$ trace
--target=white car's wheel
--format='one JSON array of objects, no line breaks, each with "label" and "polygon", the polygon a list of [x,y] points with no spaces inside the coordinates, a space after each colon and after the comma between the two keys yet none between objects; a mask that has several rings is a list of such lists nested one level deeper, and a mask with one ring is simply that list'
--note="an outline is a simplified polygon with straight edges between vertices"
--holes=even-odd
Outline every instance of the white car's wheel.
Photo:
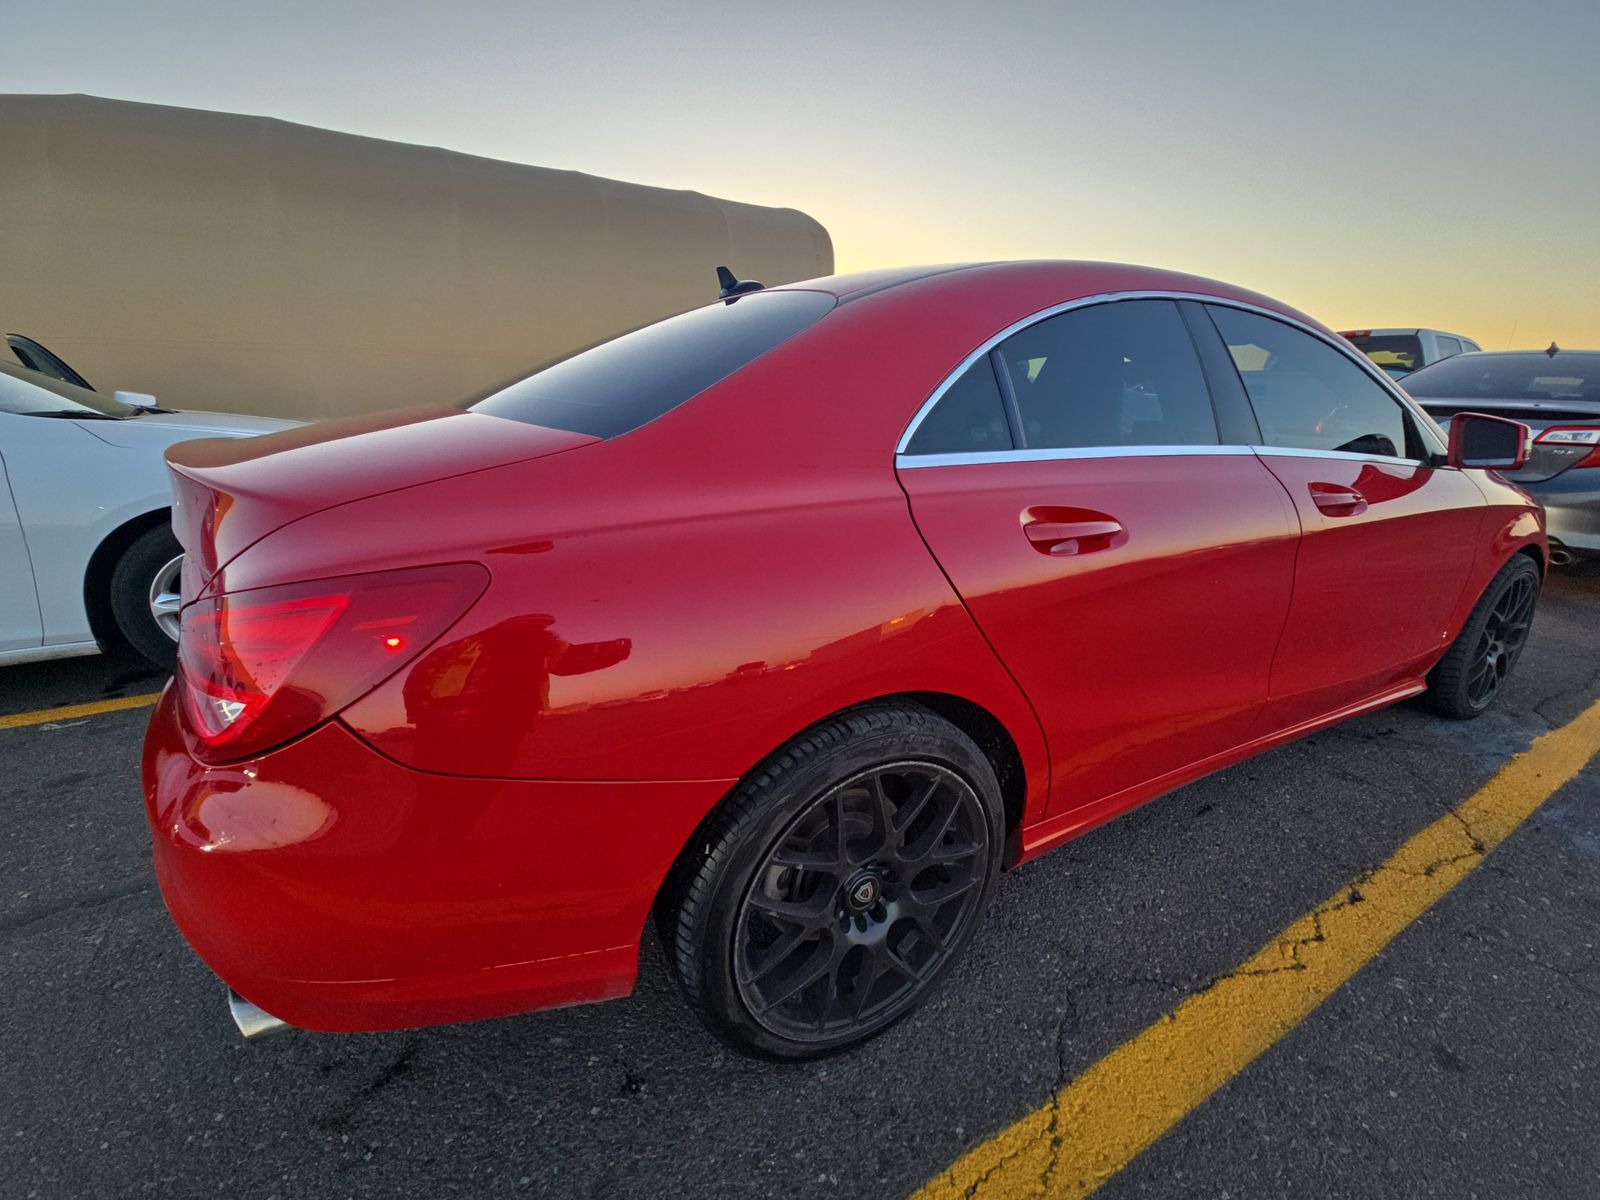
[{"label": "white car's wheel", "polygon": [[179,637],[180,579],[183,562],[183,556],[181,552],[174,556],[158,570],[148,589],[148,599],[151,615],[160,630],[175,644]]},{"label": "white car's wheel", "polygon": [[183,553],[169,527],[163,526],[146,531],[127,548],[113,571],[110,588],[110,604],[117,628],[132,646],[156,664],[170,670],[175,663],[179,605],[178,583]]}]

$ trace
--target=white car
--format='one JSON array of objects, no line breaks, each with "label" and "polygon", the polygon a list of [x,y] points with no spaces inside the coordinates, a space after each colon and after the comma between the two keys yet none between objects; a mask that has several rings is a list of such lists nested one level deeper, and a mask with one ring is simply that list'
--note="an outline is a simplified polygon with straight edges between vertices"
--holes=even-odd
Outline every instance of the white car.
[{"label": "white car", "polygon": [[49,366],[8,338],[17,357],[41,370],[0,361],[0,665],[95,653],[119,635],[159,665],[172,665],[176,636],[181,551],[170,530],[170,485],[162,454],[170,444],[199,437],[246,436],[287,428],[299,422],[204,412],[174,412],[154,407],[154,397],[117,393],[134,403],[106,396],[62,378],[82,379],[52,356]]},{"label": "white car", "polygon": [[1422,367],[1465,352],[1475,352],[1482,349],[1477,342],[1463,335],[1425,328],[1384,328],[1378,329],[1345,331],[1340,334],[1394,379],[1398,381]]}]

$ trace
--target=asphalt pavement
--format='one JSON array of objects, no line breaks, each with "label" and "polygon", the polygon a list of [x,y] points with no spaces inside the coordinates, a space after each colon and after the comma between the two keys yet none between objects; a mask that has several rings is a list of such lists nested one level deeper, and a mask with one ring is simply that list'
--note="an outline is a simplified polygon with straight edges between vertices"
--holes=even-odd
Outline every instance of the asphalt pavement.
[{"label": "asphalt pavement", "polygon": [[[1409,703],[1369,715],[1224,771],[1156,801],[1022,869],[1003,880],[974,949],[932,1001],[886,1036],[843,1058],[799,1067],[752,1063],[702,1033],[674,991],[658,946],[647,940],[638,992],[618,1002],[446,1028],[368,1035],[286,1034],[246,1044],[226,1016],[223,989],[175,933],[154,884],[137,778],[143,707],[0,729],[0,796],[4,799],[0,908],[0,1197],[28,1197],[859,1197],[904,1197],[975,1144],[1037,1107],[1060,1085],[1249,956],[1279,930],[1475,791],[1505,759],[1600,698],[1600,569],[1558,571],[1548,583],[1529,649],[1497,709],[1475,723],[1442,722]],[[1111,1180],[1101,1197],[1597,1197],[1600,1180],[1600,761],[1557,792],[1476,869],[1310,1016]],[[0,714],[150,693],[162,679],[125,656],[0,669]]]}]

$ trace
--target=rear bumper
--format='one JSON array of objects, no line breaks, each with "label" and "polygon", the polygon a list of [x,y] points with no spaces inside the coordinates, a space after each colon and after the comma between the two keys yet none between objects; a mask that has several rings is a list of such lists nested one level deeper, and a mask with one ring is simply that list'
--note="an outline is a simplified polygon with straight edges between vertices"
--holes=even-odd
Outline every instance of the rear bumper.
[{"label": "rear bumper", "polygon": [[611,998],[632,990],[643,923],[666,870],[701,818],[732,781],[591,783],[466,778],[419,773],[385,758],[335,720],[279,750],[226,766],[205,766],[192,755],[170,685],[153,714],[144,755],[144,789],[160,889],[180,930],[203,959],[242,997],[291,1025],[324,1030],[374,1030],[457,1021]]},{"label": "rear bumper", "polygon": [[1545,507],[1548,536],[1552,542],[1558,542],[1569,550],[1590,555],[1600,554],[1600,468],[1581,468],[1568,471],[1547,481],[1528,486],[1528,491]]}]

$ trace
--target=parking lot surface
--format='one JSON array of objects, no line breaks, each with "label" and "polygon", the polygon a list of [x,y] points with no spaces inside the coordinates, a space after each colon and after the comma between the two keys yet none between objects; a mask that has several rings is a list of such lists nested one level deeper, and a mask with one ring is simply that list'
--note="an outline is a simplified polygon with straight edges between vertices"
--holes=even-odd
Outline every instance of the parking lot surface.
[{"label": "parking lot surface", "polygon": [[[1095,1062],[1240,965],[1284,928],[1480,789],[1510,757],[1600,698],[1600,571],[1580,568],[1551,576],[1526,656],[1497,709],[1474,723],[1446,723],[1409,704],[1377,712],[1229,769],[1158,800],[1006,878],[971,953],[931,1002],[887,1035],[842,1059],[780,1067],[738,1058],[703,1033],[675,994],[658,947],[647,941],[637,994],[619,1002],[447,1028],[368,1035],[289,1034],[246,1044],[228,1021],[222,988],[174,931],[154,884],[138,786],[138,751],[148,709],[138,706],[0,724],[0,783],[8,830],[0,849],[5,1087],[0,1087],[0,1195],[7,1197],[235,1196],[892,1197],[908,1195],[987,1139],[1046,1104]],[[1552,794],[1492,852],[1316,1009],[1109,1180],[1098,1196],[1597,1197],[1600,1183],[1600,760]],[[0,670],[0,715],[139,697],[163,680],[121,655]],[[1021,1195],[1046,1189],[1011,1176],[969,1184],[968,1195]]]}]

